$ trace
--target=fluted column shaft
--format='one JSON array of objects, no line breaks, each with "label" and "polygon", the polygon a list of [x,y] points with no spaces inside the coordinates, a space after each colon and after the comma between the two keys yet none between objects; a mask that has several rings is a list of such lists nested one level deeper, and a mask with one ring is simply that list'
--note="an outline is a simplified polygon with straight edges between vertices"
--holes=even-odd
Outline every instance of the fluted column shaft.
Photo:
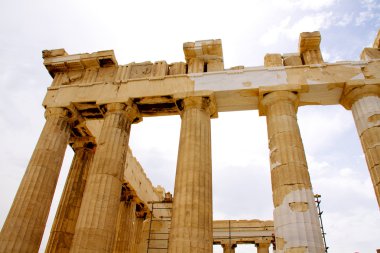
[{"label": "fluted column shaft", "polygon": [[118,214],[122,184],[123,174],[125,166],[131,124],[137,118],[137,110],[135,106],[118,103],[106,104],[106,112],[93,163],[90,168],[89,174],[78,219],[76,226],[72,247],[70,252],[112,252],[114,239],[116,230],[117,214]]},{"label": "fluted column shaft", "polygon": [[73,238],[81,204],[90,165],[93,159],[95,148],[94,143],[78,139],[73,142],[72,147],[75,153],[65,185],[51,231],[48,243],[45,252],[58,253],[68,253],[70,250]]},{"label": "fluted column shaft", "polygon": [[380,208],[380,96],[380,87],[377,85],[367,85],[353,89],[345,96],[344,100],[347,109],[351,109],[358,133],[362,146],[374,188],[378,204]]},{"label": "fluted column shaft", "polygon": [[212,176],[211,153],[211,135],[210,122],[209,99],[201,97],[189,97],[182,100],[181,107],[183,108],[179,148],[175,184],[173,207],[173,211],[169,241],[169,253],[208,253],[212,252],[213,239],[212,230]]},{"label": "fluted column shaft", "polygon": [[45,114],[46,122],[18,190],[0,235],[0,252],[5,253],[15,252],[19,253],[30,252],[38,252],[45,227],[58,178],[69,138],[70,132],[68,110],[61,108],[47,108]]},{"label": "fluted column shaft", "polygon": [[116,230],[115,243],[113,253],[132,253],[133,244],[135,243],[135,234],[136,206],[136,202],[132,200],[130,201],[124,201],[120,202],[117,225]]},{"label": "fluted column shaft", "polygon": [[143,226],[144,218],[142,217],[136,217],[135,222],[135,235],[134,242],[132,245],[131,252],[134,253],[139,253],[138,249],[142,239],[143,233]]},{"label": "fluted column shaft", "polygon": [[320,253],[324,252],[324,248],[319,223],[318,216],[315,204],[305,155],[296,116],[297,96],[291,92],[287,91],[276,91],[266,95],[261,102],[265,109],[267,124],[270,154],[271,174],[274,208],[274,224],[276,239],[277,252],[287,252],[291,250],[307,250],[307,252]]}]

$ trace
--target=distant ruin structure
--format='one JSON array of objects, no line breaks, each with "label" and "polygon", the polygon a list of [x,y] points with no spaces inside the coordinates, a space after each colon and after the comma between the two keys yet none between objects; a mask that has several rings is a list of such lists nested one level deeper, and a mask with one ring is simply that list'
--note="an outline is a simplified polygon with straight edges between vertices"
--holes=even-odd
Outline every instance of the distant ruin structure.
[{"label": "distant ruin structure", "polygon": [[[75,153],[51,232],[46,252],[63,252],[198,253],[212,253],[214,244],[221,244],[225,252],[232,253],[240,242],[256,244],[258,253],[267,253],[271,244],[276,253],[321,253],[325,251],[304,149],[297,121],[298,106],[340,104],[352,112],[368,166],[378,203],[380,204],[380,32],[372,47],[363,49],[360,61],[348,61],[333,63],[324,63],[320,48],[321,37],[319,32],[300,34],[299,52],[288,54],[267,54],[264,58],[264,66],[224,68],[221,40],[208,40],[184,43],[185,62],[168,63],[163,61],[119,65],[112,50],[81,54],[69,54],[63,49],[43,51],[44,64],[53,80],[44,100],[46,122],[0,234],[0,252],[38,252],[44,231],[67,144],[71,146]],[[214,221],[212,203],[211,119],[216,119],[220,111],[257,110],[267,121],[271,178],[274,208],[273,221],[248,220],[244,221]],[[153,117],[179,114],[182,119],[174,194],[173,198],[161,187],[154,187],[128,146],[131,125],[139,123],[144,117]]]}]

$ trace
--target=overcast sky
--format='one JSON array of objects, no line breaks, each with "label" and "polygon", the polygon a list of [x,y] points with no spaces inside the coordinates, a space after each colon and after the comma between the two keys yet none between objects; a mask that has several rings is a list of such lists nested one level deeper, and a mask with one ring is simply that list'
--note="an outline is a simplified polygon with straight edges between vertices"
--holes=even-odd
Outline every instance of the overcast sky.
[{"label": "overcast sky", "polygon": [[[358,60],[362,48],[371,45],[380,26],[380,1],[321,0],[211,1],[163,1],[89,1],[21,0],[9,1],[1,0],[0,5],[0,161],[0,227],[3,224],[45,121],[41,104],[51,78],[42,63],[41,51],[45,49],[65,48],[68,53],[72,54],[114,49],[119,65],[134,62],[165,60],[169,62],[184,61],[182,42],[209,39],[222,39],[225,69],[237,65],[260,66],[266,53],[288,53],[297,52],[299,32],[320,30],[322,37],[321,49],[325,61]],[[369,174],[351,113],[338,106],[309,106],[299,108],[298,116],[300,128],[306,151],[314,192],[322,195],[323,220],[331,253],[353,252],[372,253],[380,246],[380,216]],[[212,119],[213,187],[214,219],[272,219],[272,203],[266,125],[264,117],[259,117],[257,111],[219,113],[219,119]],[[179,115],[169,117],[147,118],[132,127],[130,145],[134,154],[143,166],[154,185],[162,185],[169,191],[173,191],[180,125]],[[73,154],[68,148],[49,218],[47,231],[51,225]],[[255,252],[252,246],[238,246],[236,253]],[[221,246],[215,246],[215,252],[221,252]],[[48,232],[42,242],[46,244]]]}]

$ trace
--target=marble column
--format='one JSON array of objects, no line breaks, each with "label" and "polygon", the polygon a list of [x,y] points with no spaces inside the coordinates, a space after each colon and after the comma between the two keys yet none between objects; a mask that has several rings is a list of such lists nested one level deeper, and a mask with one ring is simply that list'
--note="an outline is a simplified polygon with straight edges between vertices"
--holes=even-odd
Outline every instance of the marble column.
[{"label": "marble column", "polygon": [[274,207],[274,224],[276,239],[277,252],[304,252],[323,253],[324,249],[319,221],[315,203],[303,145],[297,121],[296,110],[297,112],[298,97],[294,93],[287,91],[276,91],[265,95],[261,103],[265,110],[261,113],[266,114],[270,155],[271,176]]},{"label": "marble column", "polygon": [[85,139],[76,138],[72,146],[75,153],[58,208],[50,234],[49,240],[45,252],[58,253],[68,253],[70,250],[79,212],[86,183],[89,168],[94,156],[95,148],[95,144],[92,142]]},{"label": "marble column", "polygon": [[47,108],[45,114],[46,122],[18,190],[1,232],[0,237],[0,252],[5,253],[18,252],[16,253],[33,252],[38,252],[48,216],[54,193],[70,134],[69,119],[69,110],[62,108]]},{"label": "marble column", "polygon": [[117,218],[119,209],[121,191],[129,139],[131,124],[138,118],[138,112],[136,106],[132,104],[112,103],[105,106],[106,110],[104,120],[99,139],[97,142],[97,149],[90,170],[76,227],[72,246],[70,252],[112,252],[116,229]]},{"label": "marble column", "polygon": [[113,253],[131,253],[134,242],[135,236],[135,231],[136,209],[136,202],[132,200],[125,200],[120,202],[118,217],[116,229],[115,243]]},{"label": "marble column", "polygon": [[226,243],[221,245],[223,249],[223,253],[235,253],[235,249],[237,245],[235,244]]},{"label": "marble column", "polygon": [[256,243],[257,251],[257,253],[269,253],[269,251],[270,243]]},{"label": "marble column", "polygon": [[175,184],[173,204],[173,211],[169,241],[169,253],[211,253],[213,248],[212,213],[212,173],[211,154],[210,99],[205,97],[187,97],[179,102],[179,108],[182,109],[181,116],[182,120]]},{"label": "marble column", "polygon": [[143,235],[143,223],[145,219],[144,217],[137,216],[135,220],[135,226],[134,224],[135,229],[135,233],[134,244],[132,244],[131,252],[134,253],[139,253],[138,248],[139,250],[139,244],[140,246]]},{"label": "marble column", "polygon": [[346,109],[351,109],[358,133],[362,146],[374,188],[379,208],[380,206],[380,96],[380,85],[366,85],[349,90],[341,100]]}]

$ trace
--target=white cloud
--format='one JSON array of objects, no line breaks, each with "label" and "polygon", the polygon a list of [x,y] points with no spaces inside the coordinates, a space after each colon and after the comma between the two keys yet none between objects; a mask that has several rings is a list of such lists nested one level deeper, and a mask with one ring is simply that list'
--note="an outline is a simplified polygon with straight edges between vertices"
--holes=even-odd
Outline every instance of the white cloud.
[{"label": "white cloud", "polygon": [[370,22],[371,20],[375,20],[378,24],[380,21],[380,5],[377,1],[371,0],[362,0],[361,2],[361,6],[363,10],[359,12],[357,17],[355,19],[355,25],[357,26],[361,26],[365,24]]},{"label": "white cloud", "polygon": [[368,11],[363,11],[359,13],[358,17],[356,17],[355,21],[355,25],[358,26],[365,24],[367,21],[373,18],[374,18],[375,14],[370,10],[366,10]]},{"label": "white cloud", "polygon": [[273,26],[272,28],[267,30],[267,32],[263,34],[260,38],[260,43],[263,45],[272,45],[276,43],[279,39],[282,33],[282,31],[288,27],[292,17],[288,16],[277,26]]},{"label": "white cloud", "polygon": [[304,16],[300,19],[295,20],[289,16],[284,19],[279,25],[274,25],[265,32],[260,38],[260,43],[263,45],[272,45],[277,43],[285,37],[290,40],[297,41],[301,32],[307,32],[318,31],[322,29],[326,29],[330,27],[332,23],[333,13],[331,12],[321,12],[316,14]]},{"label": "white cloud", "polygon": [[322,29],[326,29],[330,27],[333,14],[332,12],[321,12],[314,15],[306,16],[300,19],[290,27],[289,28],[284,30],[285,35],[289,38],[292,39],[297,39],[299,35],[301,32],[314,31],[318,31]]},{"label": "white cloud", "polygon": [[335,0],[317,0],[319,1],[311,0],[281,0],[283,1],[279,1],[280,6],[284,7],[285,8],[291,8],[289,9],[299,8],[302,10],[319,10],[325,8],[330,7],[337,1]]},{"label": "white cloud", "polygon": [[335,23],[336,26],[339,26],[344,27],[351,23],[353,19],[353,13],[347,14],[349,13],[345,13],[345,14],[342,15],[344,16],[336,16],[336,18],[335,18],[337,21]]}]

